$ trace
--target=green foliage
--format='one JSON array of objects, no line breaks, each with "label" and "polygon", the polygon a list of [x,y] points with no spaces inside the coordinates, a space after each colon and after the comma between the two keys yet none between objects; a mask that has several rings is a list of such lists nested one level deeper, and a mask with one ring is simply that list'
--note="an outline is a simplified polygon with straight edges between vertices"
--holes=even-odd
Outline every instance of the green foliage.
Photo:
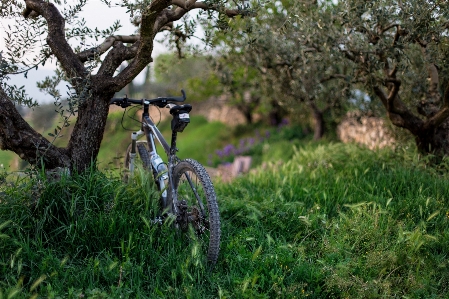
[{"label": "green foliage", "polygon": [[217,35],[215,42],[221,54],[215,57],[216,68],[225,90],[232,94],[234,104],[249,110],[269,114],[278,113],[280,121],[286,114],[302,125],[310,125],[315,111],[325,112],[327,123],[334,119],[339,119],[346,110],[348,105],[346,101],[350,89],[347,80],[351,70],[350,66],[342,61],[341,54],[334,47],[339,37],[338,25],[333,25],[338,17],[332,10],[322,3],[315,1],[267,1],[258,11],[254,18],[237,18],[229,22],[229,29]]},{"label": "green foliage", "polygon": [[206,56],[189,56],[180,58],[172,54],[161,54],[156,58],[154,68],[155,80],[152,84],[158,93],[159,92],[158,96],[168,94],[178,94],[181,89],[186,89],[189,102],[203,100],[211,96],[219,94],[218,81],[214,75],[209,61]]},{"label": "green foliage", "polygon": [[[336,7],[336,11],[341,13],[341,21],[345,30],[352,29],[347,35],[349,39],[341,45],[348,53],[357,51],[364,54],[370,63],[366,64],[362,61],[357,61],[357,69],[365,68],[364,76],[371,77],[366,83],[371,86],[385,79],[385,70],[395,66],[398,76],[407,87],[400,90],[407,103],[416,105],[421,98],[428,96],[430,86],[426,79],[430,77],[427,67],[432,64],[438,65],[439,75],[445,77],[447,72],[443,71],[448,67],[445,61],[447,49],[447,29],[444,20],[448,19],[447,3],[436,1],[408,1],[405,5],[400,1],[381,1],[369,3],[357,0],[347,1]],[[373,36],[374,28],[378,28],[378,34]],[[386,57],[390,61],[385,64]],[[410,18],[411,14],[418,17]],[[447,78],[440,82],[446,82]],[[444,89],[444,83],[440,86]]]}]

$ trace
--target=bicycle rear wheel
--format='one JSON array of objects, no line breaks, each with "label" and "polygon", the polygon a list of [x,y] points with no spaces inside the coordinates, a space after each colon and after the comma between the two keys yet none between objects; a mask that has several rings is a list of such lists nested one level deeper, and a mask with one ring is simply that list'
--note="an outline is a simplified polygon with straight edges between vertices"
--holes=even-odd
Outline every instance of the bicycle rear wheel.
[{"label": "bicycle rear wheel", "polygon": [[178,225],[183,231],[191,233],[195,237],[188,239],[196,244],[193,245],[200,247],[201,253],[207,252],[207,261],[213,265],[217,262],[220,248],[220,239],[221,233],[219,211],[215,191],[209,176],[203,166],[195,160],[187,159],[178,163],[173,170],[173,185],[177,193],[178,205],[178,213],[176,221]]}]

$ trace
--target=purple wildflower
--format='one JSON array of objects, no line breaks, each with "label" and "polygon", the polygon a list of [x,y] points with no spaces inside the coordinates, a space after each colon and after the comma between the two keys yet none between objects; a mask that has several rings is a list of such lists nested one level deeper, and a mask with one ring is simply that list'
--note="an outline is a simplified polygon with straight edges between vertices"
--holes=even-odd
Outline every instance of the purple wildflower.
[{"label": "purple wildflower", "polygon": [[224,156],[229,156],[233,154],[235,149],[235,147],[231,144],[229,144],[224,147],[223,152]]},{"label": "purple wildflower", "polygon": [[224,156],[224,152],[221,150],[216,150],[216,154],[221,158],[225,157]]},{"label": "purple wildflower", "polygon": [[289,124],[289,120],[287,118],[283,118],[281,122],[278,126],[279,127],[283,127],[288,125]]},{"label": "purple wildflower", "polygon": [[244,148],[245,143],[245,139],[240,139],[239,146],[239,148]]}]

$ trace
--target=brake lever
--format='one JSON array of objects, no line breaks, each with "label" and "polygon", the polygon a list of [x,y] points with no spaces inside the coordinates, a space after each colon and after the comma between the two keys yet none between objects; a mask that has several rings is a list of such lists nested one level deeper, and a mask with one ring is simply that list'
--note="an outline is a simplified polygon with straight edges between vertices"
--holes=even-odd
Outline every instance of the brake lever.
[{"label": "brake lever", "polygon": [[182,96],[184,101],[186,100],[186,94],[184,90],[185,89],[181,89]]},{"label": "brake lever", "polygon": [[128,99],[123,99],[125,100],[118,105],[123,108],[126,108],[132,105],[126,100]]}]

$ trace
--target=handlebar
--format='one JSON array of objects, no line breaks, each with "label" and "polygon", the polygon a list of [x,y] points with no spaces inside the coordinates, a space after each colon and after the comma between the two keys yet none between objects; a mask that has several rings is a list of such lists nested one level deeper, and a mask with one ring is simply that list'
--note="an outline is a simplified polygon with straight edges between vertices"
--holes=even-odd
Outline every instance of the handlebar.
[{"label": "handlebar", "polygon": [[143,99],[139,100],[127,98],[125,95],[125,98],[112,98],[109,104],[114,104],[124,108],[131,106],[132,104],[149,105],[154,105],[159,107],[162,108],[164,107],[171,102],[184,102],[186,99],[186,94],[184,90],[183,89],[181,90],[182,96],[175,97],[173,96],[164,97],[160,97],[153,99]]}]

